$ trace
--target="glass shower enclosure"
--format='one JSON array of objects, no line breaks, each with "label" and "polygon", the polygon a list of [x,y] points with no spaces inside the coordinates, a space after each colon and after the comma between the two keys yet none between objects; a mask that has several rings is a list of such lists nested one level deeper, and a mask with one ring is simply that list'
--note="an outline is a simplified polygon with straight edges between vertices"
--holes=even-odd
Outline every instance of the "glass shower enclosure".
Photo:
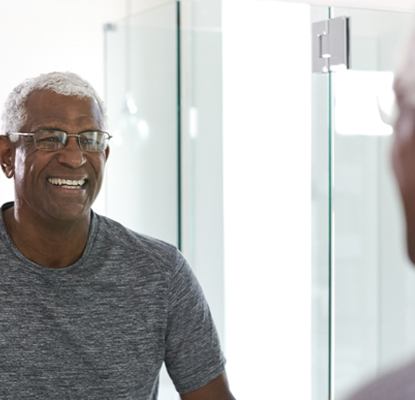
[{"label": "glass shower enclosure", "polygon": [[[408,264],[404,247],[401,210],[389,163],[392,130],[388,124],[393,100],[391,85],[399,51],[411,24],[412,17],[406,13],[327,7],[312,7],[312,22],[342,16],[350,17],[351,69],[312,75],[313,135],[312,139],[313,285],[313,389],[312,400],[340,400],[358,385],[415,354],[415,273]],[[180,83],[180,56],[177,1],[168,1],[105,27],[106,102],[109,116],[109,129],[114,136],[106,175],[105,196],[106,214],[133,229],[181,246],[182,237],[181,192],[181,174]],[[164,370],[161,377],[160,400],[178,399],[177,395]]]},{"label": "glass shower enclosure", "polygon": [[[404,244],[402,217],[398,195],[390,165],[390,152],[392,137],[393,75],[412,22],[412,15],[404,13],[333,7],[325,10],[328,18],[342,16],[349,17],[350,29],[350,51],[351,67],[346,70],[313,75],[313,343],[313,400],[328,399],[342,399],[362,383],[415,355],[415,271],[408,264]],[[313,20],[321,20],[325,12],[322,7],[316,7]]]},{"label": "glass shower enclosure", "polygon": [[154,236],[176,245],[180,245],[179,208],[180,178],[179,167],[179,148],[180,132],[178,62],[177,19],[178,7],[176,1],[170,1],[105,26],[105,50],[106,100],[110,129],[113,136],[106,177],[107,183],[106,197],[107,215],[114,218],[133,230]]}]

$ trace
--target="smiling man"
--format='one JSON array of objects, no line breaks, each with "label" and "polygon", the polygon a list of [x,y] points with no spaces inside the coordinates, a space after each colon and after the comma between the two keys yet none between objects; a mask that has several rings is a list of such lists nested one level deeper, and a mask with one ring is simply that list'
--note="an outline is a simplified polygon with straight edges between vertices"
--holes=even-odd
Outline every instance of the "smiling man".
[{"label": "smiling man", "polygon": [[7,99],[3,115],[3,134],[0,138],[0,165],[6,176],[14,180],[15,201],[4,204],[0,214],[0,399],[118,399],[157,400],[159,370],[164,362],[182,400],[232,400],[225,374],[223,357],[209,309],[200,287],[181,253],[174,247],[161,241],[132,232],[118,223],[93,212],[91,207],[100,190],[111,136],[106,132],[104,106],[92,87],[75,74],[53,72],[27,80],[15,88]]}]

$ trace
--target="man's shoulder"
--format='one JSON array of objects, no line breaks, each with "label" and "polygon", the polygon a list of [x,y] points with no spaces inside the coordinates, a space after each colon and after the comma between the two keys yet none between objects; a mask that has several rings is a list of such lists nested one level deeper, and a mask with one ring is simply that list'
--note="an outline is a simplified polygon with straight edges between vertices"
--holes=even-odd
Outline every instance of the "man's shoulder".
[{"label": "man's shoulder", "polygon": [[122,256],[128,254],[128,258],[139,259],[147,258],[158,264],[162,264],[175,265],[180,254],[176,246],[157,238],[152,237],[148,235],[136,232],[120,223],[108,217],[94,213],[94,218],[96,218],[98,227],[98,242],[106,244],[112,251]]},{"label": "man's shoulder", "polygon": [[377,379],[365,385],[353,395],[347,398],[350,400],[367,400],[371,399],[382,400],[411,400],[415,399],[415,384],[414,380],[415,370],[415,360],[413,360],[398,368],[394,368]]}]

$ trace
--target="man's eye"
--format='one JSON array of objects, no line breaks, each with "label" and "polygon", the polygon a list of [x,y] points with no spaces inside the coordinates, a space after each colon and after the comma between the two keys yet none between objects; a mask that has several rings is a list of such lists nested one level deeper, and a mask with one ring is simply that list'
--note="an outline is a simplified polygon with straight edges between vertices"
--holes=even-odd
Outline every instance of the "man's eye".
[{"label": "man's eye", "polygon": [[37,139],[38,142],[47,143],[58,143],[62,140],[59,139],[61,138],[57,136],[50,136],[46,137],[42,137]]},{"label": "man's eye", "polygon": [[80,139],[81,143],[85,145],[91,145],[96,143],[96,140],[94,139],[83,136],[81,136]]},{"label": "man's eye", "polygon": [[35,138],[38,143],[41,143],[45,145],[50,144],[55,144],[62,143],[64,139],[65,135],[64,132],[61,132],[57,130],[49,129],[51,130],[45,129],[41,129],[35,132]]}]

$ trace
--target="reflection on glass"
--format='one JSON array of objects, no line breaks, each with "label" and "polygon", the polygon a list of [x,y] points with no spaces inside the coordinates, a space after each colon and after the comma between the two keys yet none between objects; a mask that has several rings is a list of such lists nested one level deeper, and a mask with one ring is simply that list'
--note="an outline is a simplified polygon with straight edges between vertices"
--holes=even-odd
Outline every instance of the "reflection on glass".
[{"label": "reflection on glass", "polygon": [[[330,383],[329,377],[330,361],[329,345],[330,341],[329,332],[330,319],[329,294],[330,251],[329,220],[330,209],[329,196],[329,124],[330,118],[329,111],[329,74],[312,74],[312,81],[312,222],[312,400],[328,399]],[[311,10],[311,23],[327,19],[329,15],[329,8],[313,6]]]},{"label": "reflection on glass", "polygon": [[[106,195],[107,215],[135,231],[147,234],[178,245],[178,202],[177,99],[177,53],[176,30],[176,1],[170,1],[113,24],[106,32],[106,101],[109,119],[109,129],[113,135],[106,177],[108,189]],[[175,400],[179,397],[163,367],[160,379],[159,400]]]},{"label": "reflection on glass", "polygon": [[389,71],[347,71],[345,72],[333,74],[333,94],[335,99],[334,108],[335,133],[341,135],[351,135],[384,136],[392,134],[392,128],[383,119],[391,120],[392,116],[392,111],[394,100],[392,87],[393,81],[393,74]]},{"label": "reflection on glass", "polygon": [[112,25],[112,29],[106,32],[107,50],[106,70],[107,82],[107,102],[110,130],[114,134],[106,177],[110,191],[106,193],[107,215],[117,220],[136,231],[157,237],[173,244],[178,244],[178,205],[177,96],[177,56],[176,27],[176,4],[172,1],[129,17]]},{"label": "reflection on glass", "polygon": [[349,15],[351,24],[351,50],[352,70],[333,74],[332,106],[333,110],[333,148],[332,163],[334,176],[332,193],[333,203],[333,267],[334,319],[332,342],[334,358],[333,370],[335,398],[341,399],[355,387],[415,353],[415,316],[411,306],[415,300],[415,273],[408,267],[403,246],[402,224],[399,201],[390,167],[391,128],[387,124],[393,117],[391,88],[398,50],[413,19],[409,14],[333,8],[333,16]]},{"label": "reflection on glass", "polygon": [[140,118],[139,111],[132,94],[127,93],[124,99],[122,109],[119,116],[119,119],[112,131],[114,136],[114,145],[125,149],[127,148],[133,150],[125,154],[135,157],[135,150],[138,150],[140,146],[149,138],[150,128],[146,120]]}]

